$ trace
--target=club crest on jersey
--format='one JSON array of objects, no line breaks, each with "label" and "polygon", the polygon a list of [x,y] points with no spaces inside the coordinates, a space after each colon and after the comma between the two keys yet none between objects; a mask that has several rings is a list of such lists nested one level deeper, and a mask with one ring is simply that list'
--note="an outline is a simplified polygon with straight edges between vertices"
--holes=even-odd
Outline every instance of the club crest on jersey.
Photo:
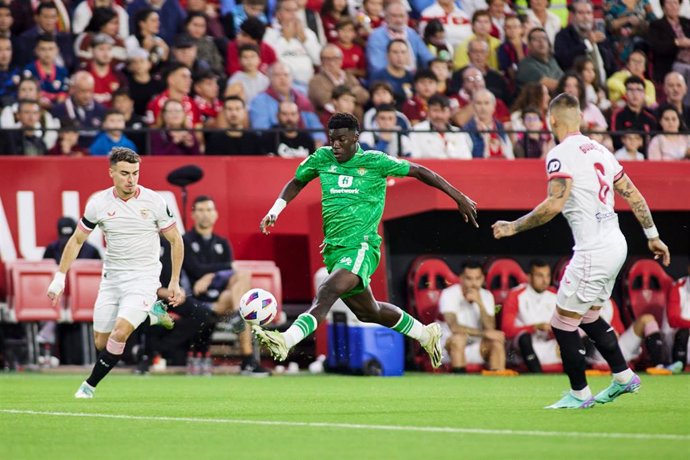
[{"label": "club crest on jersey", "polygon": [[358,173],[360,176],[364,176],[367,172],[367,171],[364,167],[358,169]]},{"label": "club crest on jersey", "polygon": [[150,213],[149,209],[143,208],[139,211],[142,218],[146,219],[149,217]]},{"label": "club crest on jersey", "polygon": [[559,172],[561,168],[561,162],[557,159],[553,159],[548,162],[547,167],[547,173],[551,174],[557,172]]}]

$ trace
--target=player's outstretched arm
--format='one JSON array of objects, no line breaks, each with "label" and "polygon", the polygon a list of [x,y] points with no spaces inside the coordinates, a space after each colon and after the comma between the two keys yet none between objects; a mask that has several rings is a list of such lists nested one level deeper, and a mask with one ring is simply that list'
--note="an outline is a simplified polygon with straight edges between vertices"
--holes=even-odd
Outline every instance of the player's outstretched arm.
[{"label": "player's outstretched arm", "polygon": [[426,184],[432,187],[439,189],[453,199],[457,203],[458,209],[466,222],[470,222],[474,226],[478,228],[476,203],[454,187],[442,177],[433,171],[423,166],[414,163],[410,163],[409,177],[413,177]]},{"label": "player's outstretched arm", "polygon": [[263,219],[260,224],[260,228],[261,232],[267,235],[270,233],[270,229],[275,223],[279,215],[289,202],[295,198],[306,185],[306,183],[302,182],[295,178],[294,178],[286,184],[280,194],[279,197]]},{"label": "player's outstretched arm", "polygon": [[559,177],[554,177],[549,181],[547,198],[529,213],[516,220],[511,222],[505,221],[498,221],[492,225],[493,233],[496,239],[512,236],[518,233],[544,224],[548,222],[561,212],[569,196],[572,185],[572,179]]},{"label": "player's outstretched arm", "polygon": [[74,261],[77,257],[84,243],[87,239],[89,234],[77,226],[73,234],[68,241],[63,251],[58,270],[49,286],[47,294],[52,301],[52,305],[56,305],[64,290],[66,274]]},{"label": "player's outstretched arm", "polygon": [[648,246],[650,250],[654,255],[656,259],[661,259],[662,263],[667,267],[670,263],[670,253],[668,248],[659,237],[659,233],[654,224],[650,209],[647,204],[645,199],[627,175],[623,174],[613,185],[617,193],[626,200],[635,216],[642,227],[648,239]]},{"label": "player's outstretched arm", "polygon": [[162,233],[171,246],[171,262],[172,266],[171,277],[168,287],[167,298],[169,304],[174,308],[184,302],[185,296],[179,285],[181,271],[184,255],[184,243],[177,227],[173,225],[169,229]]}]

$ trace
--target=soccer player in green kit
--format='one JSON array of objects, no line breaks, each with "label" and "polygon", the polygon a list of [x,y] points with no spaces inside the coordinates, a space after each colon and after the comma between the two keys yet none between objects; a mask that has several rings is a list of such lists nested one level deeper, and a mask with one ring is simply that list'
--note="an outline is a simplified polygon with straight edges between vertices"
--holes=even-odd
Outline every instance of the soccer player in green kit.
[{"label": "soccer player in green kit", "polygon": [[437,174],[423,166],[389,156],[379,151],[363,151],[358,143],[359,127],[357,119],[350,114],[336,113],[329,119],[328,128],[331,145],[319,148],[299,165],[293,179],[286,184],[277,200],[260,224],[261,231],[267,235],[283,209],[312,180],[319,176],[321,184],[323,228],[325,236],[322,254],[330,276],[319,286],[315,301],[306,313],[302,313],[285,333],[265,330],[258,326],[253,326],[253,333],[278,361],[285,360],[291,348],[314,331],[339,297],[361,321],[381,324],[417,340],[429,355],[434,368],[440,367],[442,354],[440,326],[436,323],[425,326],[395,305],[376,301],[369,285],[371,276],[379,265],[381,237],[377,233],[384,207],[386,191],[386,178],[410,176],[442,191],[455,201],[464,220],[477,227],[475,203]]}]

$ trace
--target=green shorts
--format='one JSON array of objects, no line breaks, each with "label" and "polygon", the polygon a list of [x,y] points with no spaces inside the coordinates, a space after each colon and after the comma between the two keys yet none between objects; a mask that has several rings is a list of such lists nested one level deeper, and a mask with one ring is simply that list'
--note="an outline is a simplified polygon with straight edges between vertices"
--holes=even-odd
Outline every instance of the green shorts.
[{"label": "green shorts", "polygon": [[329,274],[339,268],[345,269],[360,277],[360,284],[355,288],[341,296],[341,298],[347,298],[365,291],[369,286],[371,276],[375,271],[380,261],[380,248],[372,246],[366,242],[362,242],[360,247],[338,246],[327,244],[324,249],[323,254],[323,259]]}]

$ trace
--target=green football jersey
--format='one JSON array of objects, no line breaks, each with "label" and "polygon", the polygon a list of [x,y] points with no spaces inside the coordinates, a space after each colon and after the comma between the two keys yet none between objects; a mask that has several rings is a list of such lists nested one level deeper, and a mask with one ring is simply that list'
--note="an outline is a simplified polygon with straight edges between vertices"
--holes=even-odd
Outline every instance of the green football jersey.
[{"label": "green football jersey", "polygon": [[338,246],[359,246],[363,241],[376,246],[380,245],[381,238],[377,232],[385,204],[386,188],[386,178],[390,176],[401,177],[408,175],[410,166],[408,161],[395,158],[376,150],[364,151],[359,147],[353,158],[344,163],[338,163],[332,152],[332,147],[320,147],[299,165],[295,174],[297,180],[306,183],[319,176],[321,181],[323,229],[326,243]]}]

